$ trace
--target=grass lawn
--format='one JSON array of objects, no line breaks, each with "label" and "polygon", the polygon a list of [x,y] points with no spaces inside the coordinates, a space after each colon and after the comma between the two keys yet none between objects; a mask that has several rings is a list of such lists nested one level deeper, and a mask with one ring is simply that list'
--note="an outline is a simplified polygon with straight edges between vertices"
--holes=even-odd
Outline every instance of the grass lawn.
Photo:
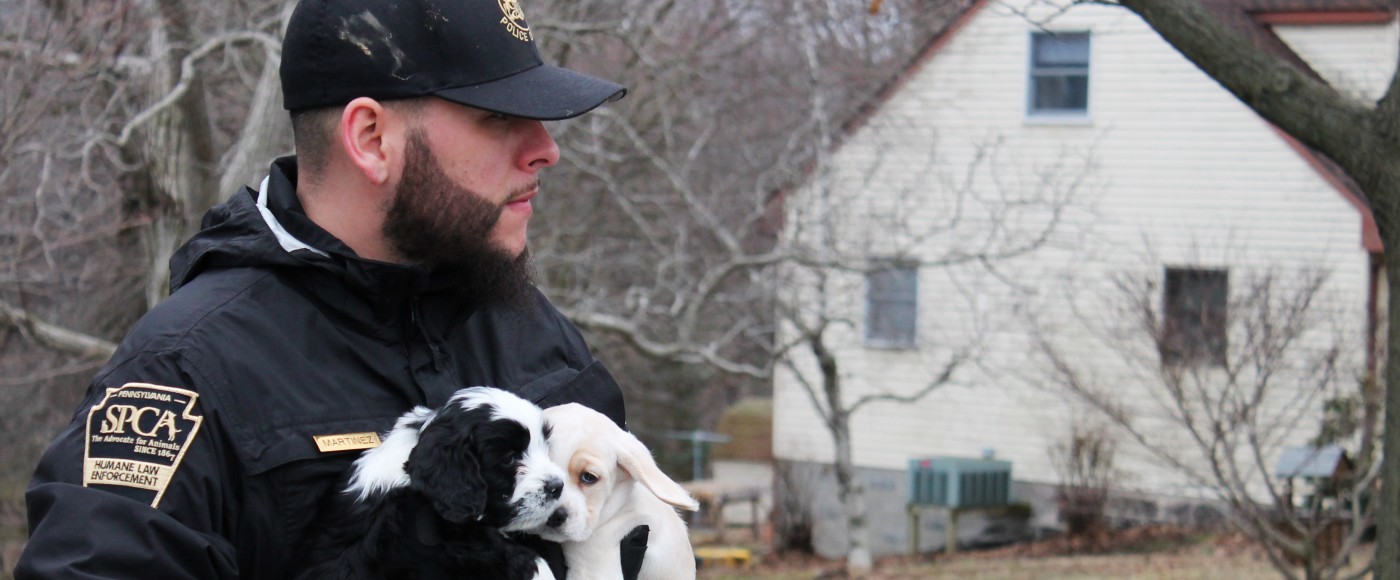
[{"label": "grass lawn", "polygon": [[[920,579],[1047,580],[1089,579],[1199,580],[1272,580],[1280,577],[1261,552],[1235,534],[1211,534],[1169,529],[1146,533],[1141,530],[1119,533],[1104,545],[1093,548],[1099,553],[1066,553],[1082,551],[1082,547],[1050,541],[948,555],[942,553],[880,558],[870,580]],[[700,571],[700,580],[805,580],[842,578],[841,562],[821,559],[808,555],[765,555],[763,546],[745,545],[759,558],[744,568],[707,567]],[[1358,563],[1369,561],[1372,545],[1365,545],[1352,560]],[[16,542],[6,552],[6,560],[18,555]],[[0,580],[7,580],[11,577],[0,569]]]},{"label": "grass lawn", "polygon": [[[1178,530],[1153,537],[1143,537],[1098,548],[1099,553],[1072,553],[1075,547],[1028,544],[983,551],[965,551],[952,555],[927,553],[917,557],[892,557],[879,559],[870,580],[968,578],[989,580],[1130,578],[1137,579],[1196,579],[1261,580],[1281,578],[1262,553],[1236,534],[1204,534]],[[700,570],[700,578],[710,580],[751,579],[782,580],[809,580],[819,578],[842,578],[841,563],[808,556],[760,556],[758,561],[744,568],[713,567]],[[1371,545],[1364,545],[1353,561],[1358,563],[1369,561]]]}]

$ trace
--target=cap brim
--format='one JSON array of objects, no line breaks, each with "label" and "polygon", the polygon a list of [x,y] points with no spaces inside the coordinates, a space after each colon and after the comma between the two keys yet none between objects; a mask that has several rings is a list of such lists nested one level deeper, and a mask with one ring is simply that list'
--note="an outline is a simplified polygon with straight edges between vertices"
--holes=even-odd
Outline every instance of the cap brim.
[{"label": "cap brim", "polygon": [[622,98],[627,90],[620,85],[563,68],[543,64],[504,78],[469,86],[437,90],[432,94],[468,106],[519,117],[542,120],[560,120],[579,116],[607,102]]}]

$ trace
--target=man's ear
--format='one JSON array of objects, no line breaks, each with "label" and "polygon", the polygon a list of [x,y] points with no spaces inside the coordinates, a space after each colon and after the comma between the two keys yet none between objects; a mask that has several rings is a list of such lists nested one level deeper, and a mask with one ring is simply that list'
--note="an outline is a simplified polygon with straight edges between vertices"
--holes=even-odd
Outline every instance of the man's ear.
[{"label": "man's ear", "polygon": [[403,148],[400,142],[403,138],[401,129],[393,125],[399,120],[381,103],[371,98],[361,97],[353,100],[344,107],[340,121],[341,146],[347,157],[371,184],[378,186],[388,183],[393,173],[398,154]]}]

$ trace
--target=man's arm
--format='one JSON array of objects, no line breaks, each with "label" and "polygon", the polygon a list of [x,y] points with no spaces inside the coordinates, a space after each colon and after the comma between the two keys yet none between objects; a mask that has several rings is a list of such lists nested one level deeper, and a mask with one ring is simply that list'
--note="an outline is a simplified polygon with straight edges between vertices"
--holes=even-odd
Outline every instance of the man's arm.
[{"label": "man's arm", "polygon": [[14,572],[17,580],[61,578],[202,579],[237,578],[236,549],[217,530],[230,528],[232,511],[224,503],[231,460],[225,457],[217,428],[205,416],[198,393],[189,388],[115,379],[137,375],[161,382],[190,384],[164,360],[142,361],[95,383],[79,412],[43,455],[26,494],[30,537]]},{"label": "man's arm", "polygon": [[48,482],[31,487],[25,497],[30,514],[31,537],[13,573],[16,580],[68,578],[75,579],[184,579],[209,579],[238,578],[233,547],[217,536],[199,532],[151,507],[108,492],[66,483]]}]

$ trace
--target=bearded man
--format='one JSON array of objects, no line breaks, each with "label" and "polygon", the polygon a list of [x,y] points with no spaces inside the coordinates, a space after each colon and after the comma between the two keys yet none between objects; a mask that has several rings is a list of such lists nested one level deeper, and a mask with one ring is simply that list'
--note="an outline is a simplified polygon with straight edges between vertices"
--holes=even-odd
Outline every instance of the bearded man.
[{"label": "bearded man", "polygon": [[96,378],[73,421],[46,452],[26,494],[31,534],[15,578],[282,578],[290,568],[316,508],[361,450],[375,446],[401,413],[417,405],[437,408],[462,386],[503,387],[543,406],[579,401],[625,424],[622,393],[576,330],[531,284],[526,228],[541,190],[539,173],[559,161],[559,150],[542,121],[574,117],[624,95],[617,84],[542,63],[519,4],[513,0],[302,0],[290,20],[282,53],[283,105],[291,111],[297,157],[277,159],[258,188],[245,188],[206,214],[202,229],[172,259],[171,297],[140,320]]}]

